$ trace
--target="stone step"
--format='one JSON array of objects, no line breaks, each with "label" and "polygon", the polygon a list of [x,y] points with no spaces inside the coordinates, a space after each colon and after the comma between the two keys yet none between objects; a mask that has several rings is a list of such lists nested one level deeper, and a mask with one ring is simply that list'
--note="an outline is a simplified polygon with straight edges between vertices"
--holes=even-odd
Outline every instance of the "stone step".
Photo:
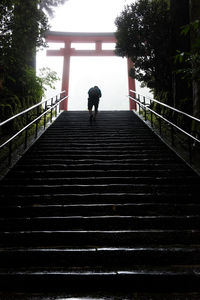
[{"label": "stone step", "polygon": [[92,142],[93,145],[99,144],[100,145],[105,143],[106,141],[106,144],[116,144],[116,143],[121,145],[128,144],[130,145],[130,143],[135,144],[143,142],[144,140],[152,144],[152,140],[154,141],[154,145],[159,145],[160,143],[156,138],[151,135],[147,134],[148,135],[141,135],[141,133],[137,135],[133,135],[135,134],[133,133],[125,135],[121,135],[109,132],[108,136],[104,133],[99,133],[95,135],[93,135],[88,138],[88,134],[86,133],[85,132],[85,136],[82,134],[78,136],[74,134],[65,134],[65,136],[57,134],[56,137],[54,132],[52,135],[47,135],[43,136],[40,140],[40,145],[47,145],[45,144],[54,145],[55,143],[58,145],[71,144],[69,145],[76,143],[83,144],[81,143],[87,144]]},{"label": "stone step", "polygon": [[[101,169],[97,170],[89,169],[80,169],[82,170],[74,169],[69,169],[69,168],[61,170],[61,169],[55,170],[57,169],[49,170],[48,169],[42,170],[35,170],[31,169],[22,170],[19,168],[13,168],[12,172],[10,172],[2,182],[4,182],[8,179],[12,179],[21,178],[25,179],[37,177],[38,179],[47,178],[54,178],[65,177],[69,178],[82,177],[80,178],[89,177],[97,177],[95,178],[104,177],[122,177],[122,181],[124,177],[135,177],[139,178],[146,177],[162,178],[165,177],[170,179],[173,177],[183,180],[183,175],[184,169],[179,167],[175,169],[171,168],[172,169],[161,169],[163,168],[157,169],[155,168],[151,170],[149,169],[136,169],[132,170],[128,169],[115,169],[105,170]],[[186,173],[184,177],[184,181],[189,178],[193,178],[195,182],[196,181],[200,180],[195,176],[193,171]]]},{"label": "stone step", "polygon": [[[117,165],[121,166],[126,165],[130,165],[144,163],[151,164],[155,162],[155,159],[148,158],[144,159],[145,158],[139,159],[140,158],[124,159],[118,159],[114,160],[114,159],[109,160],[109,159],[105,160],[97,159],[84,159],[80,158],[75,160],[75,159],[62,158],[58,159],[44,159],[46,158],[42,159],[37,158],[35,159],[28,159],[24,160],[22,164],[20,163],[19,162],[19,166],[25,166],[40,165],[42,166],[48,164],[49,166],[57,164],[66,165],[70,166],[71,165],[76,165],[77,163],[77,166],[85,164],[88,165],[92,164],[94,166],[99,164],[103,166],[106,165]],[[171,158],[165,157],[166,158],[161,157],[156,159],[156,163],[159,164],[166,164],[170,162],[170,164],[174,164],[172,163],[177,161],[176,160]]]},{"label": "stone step", "polygon": [[101,216],[105,215],[140,216],[166,216],[173,215],[177,216],[194,215],[200,215],[200,204],[191,204],[181,203],[177,204],[169,203],[143,203],[131,204],[133,203],[121,204],[112,203],[106,204],[102,203],[94,204],[63,204],[59,205],[53,204],[43,205],[39,202],[36,202],[31,205],[10,205],[1,206],[0,212],[0,216],[9,218],[14,216],[17,217],[32,217],[61,216],[74,216],[78,214],[82,216]]},{"label": "stone step", "polygon": [[4,247],[8,246],[19,247],[27,246],[32,247],[36,246],[45,247],[95,247],[124,247],[122,246],[130,247],[140,245],[146,246],[154,244],[161,245],[173,244],[174,245],[194,245],[199,243],[200,235],[200,230],[196,229],[188,230],[165,230],[147,229],[145,230],[121,230],[123,231],[115,230],[71,230],[63,231],[65,230],[55,231],[30,231],[0,232],[0,247]]},{"label": "stone step", "polygon": [[182,194],[188,194],[192,193],[192,194],[197,196],[199,192],[199,186],[194,184],[194,185],[187,183],[183,184],[171,183],[173,184],[167,183],[158,184],[158,182],[153,183],[149,184],[147,183],[123,184],[116,183],[108,184],[90,184],[89,182],[85,184],[57,184],[55,181],[54,184],[34,184],[24,185],[20,184],[16,185],[8,184],[2,184],[1,188],[1,192],[9,194],[15,193],[16,194],[33,194],[37,193],[36,190],[38,190],[41,195],[49,193],[50,194],[56,194],[54,193],[60,194],[79,193],[86,194],[90,192],[97,193],[115,193],[119,192],[124,193],[135,193],[139,192],[155,194],[162,193],[166,193],[169,191],[173,192],[176,191]]},{"label": "stone step", "polygon": [[[173,162],[159,163],[150,163],[149,161],[145,162],[138,162],[138,161],[132,164],[130,163],[118,163],[114,164],[102,163],[78,164],[70,164],[70,165],[59,163],[61,164],[41,164],[37,165],[31,164],[23,164],[21,161],[21,164],[16,165],[14,169],[16,171],[22,171],[20,170],[28,171],[43,170],[47,171],[52,170],[71,170],[76,171],[88,169],[86,170],[94,170],[92,171],[101,170],[107,171],[114,170],[120,170],[124,171],[125,170],[129,170],[133,172],[136,168],[136,170],[142,169],[140,170],[154,170],[154,171],[158,170],[162,170],[166,171],[171,170],[181,169],[181,166],[177,163]],[[185,169],[183,166],[182,170],[185,171]]]},{"label": "stone step", "polygon": [[46,135],[40,139],[40,145],[45,144],[63,144],[66,142],[70,144],[77,143],[81,143],[79,144],[86,143],[91,143],[92,140],[93,144],[99,143],[97,144],[105,143],[105,141],[109,144],[115,143],[119,144],[130,144],[130,142],[135,143],[142,142],[143,144],[144,139],[148,142],[152,142],[152,138],[155,142],[155,143],[159,144],[159,140],[154,137],[151,135],[145,134],[147,135],[140,135],[142,134],[134,135],[133,133],[128,135],[119,135],[114,133],[110,133],[106,136],[104,132],[102,135],[99,134],[95,136],[93,134],[92,136],[88,138],[88,135],[82,136],[84,135],[78,136],[74,136],[74,135],[70,133],[71,134],[67,134],[64,136],[60,134],[60,136],[58,135],[54,136],[54,134],[50,135]]},{"label": "stone step", "polygon": [[[34,206],[42,205],[61,205],[93,205],[102,206],[108,205],[108,207],[118,204],[117,209],[121,206],[126,205],[131,205],[134,209],[136,213],[139,211],[139,206],[146,214],[147,208],[151,211],[153,207],[158,208],[158,213],[160,213],[160,207],[169,208],[168,212],[172,213],[176,210],[180,212],[185,211],[191,212],[199,209],[199,199],[194,195],[182,194],[178,195],[174,192],[175,193],[170,192],[166,194],[160,193],[156,194],[148,193],[94,193],[79,194],[77,193],[71,194],[46,194],[40,195],[37,190],[34,195],[25,195],[16,194],[18,195],[8,194],[0,194],[0,207],[11,206],[25,206],[36,205]],[[132,210],[131,208],[131,213],[135,213]]]},{"label": "stone step", "polygon": [[36,150],[37,150],[39,146],[40,150],[41,150],[49,148],[50,149],[60,150],[61,148],[68,149],[90,149],[95,152],[95,150],[100,150],[104,147],[104,150],[111,150],[116,151],[114,150],[126,149],[131,151],[135,150],[136,151],[140,149],[147,150],[145,149],[153,150],[157,149],[165,152],[167,150],[163,146],[158,143],[153,143],[152,145],[152,139],[146,140],[148,141],[143,141],[143,139],[134,141],[135,142],[127,141],[121,142],[116,140],[115,142],[113,141],[107,142],[109,141],[104,140],[104,142],[95,141],[89,140],[91,141],[79,141],[79,140],[71,142],[67,139],[63,141],[54,141],[54,143],[48,142],[49,141],[44,142],[40,141],[40,142],[35,149]]},{"label": "stone step", "polygon": [[140,150],[151,150],[164,151],[167,149],[158,145],[152,145],[150,142],[149,145],[145,143],[144,144],[140,143],[136,144],[131,143],[128,145],[124,145],[118,144],[120,145],[104,143],[106,144],[97,144],[95,145],[94,143],[88,144],[84,144],[80,145],[79,143],[69,144],[66,142],[60,145],[55,144],[53,145],[48,145],[48,143],[45,145],[38,145],[39,149],[35,148],[32,150],[38,153],[46,151],[48,153],[54,152],[55,153],[57,152],[74,151],[86,153],[90,152],[91,153],[101,152],[102,153],[116,153],[119,151],[125,151],[131,154],[133,152],[140,152]]},{"label": "stone step", "polygon": [[128,230],[151,229],[174,229],[172,230],[181,229],[200,229],[200,211],[198,215],[188,215],[154,216],[127,216],[112,215],[94,216],[64,216],[60,215],[56,216],[40,217],[36,216],[32,217],[24,217],[18,218],[14,217],[6,218],[0,218],[0,231],[22,231],[35,230],[33,231],[46,230],[111,230]]},{"label": "stone step", "polygon": [[[115,155],[120,158],[120,155],[127,155],[131,156],[138,155],[144,155],[159,154],[158,149],[162,150],[161,149],[160,147],[153,147],[145,149],[141,147],[138,149],[135,147],[129,148],[123,147],[117,147],[109,148],[108,150],[104,148],[97,148],[92,151],[90,149],[86,148],[80,150],[78,147],[74,148],[68,147],[61,147],[57,149],[52,149],[47,147],[46,152],[39,147],[39,144],[36,148],[34,145],[30,152],[29,150],[25,155],[24,158],[33,156],[36,154],[39,156],[45,156],[60,155],[64,156],[71,155],[76,155],[80,158],[80,155],[85,155],[104,156],[109,157]],[[164,155],[166,154],[173,155],[172,153],[163,148]]]},{"label": "stone step", "polygon": [[33,161],[37,163],[38,161],[40,162],[44,160],[45,162],[50,160],[57,161],[74,161],[78,161],[82,160],[87,161],[111,161],[113,162],[118,161],[118,162],[125,161],[123,162],[129,161],[133,161],[136,159],[140,160],[147,159],[156,159],[154,160],[168,159],[170,158],[177,161],[177,157],[176,159],[172,154],[170,157],[169,153],[158,153],[156,150],[156,153],[136,153],[118,154],[112,153],[114,154],[107,153],[109,154],[91,153],[81,153],[81,151],[78,153],[57,153],[59,154],[54,153],[50,154],[46,153],[35,153],[31,155],[30,154],[23,158],[23,161],[26,162]]},{"label": "stone step", "polygon": [[180,265],[184,266],[189,265],[200,265],[200,250],[199,252],[200,245],[192,246],[181,246],[165,245],[156,247],[152,245],[148,247],[135,247],[131,248],[121,247],[116,248],[112,247],[108,248],[101,247],[91,248],[93,247],[84,248],[30,248],[32,247],[24,248],[4,248],[0,249],[0,262],[1,268],[9,268],[52,267],[62,268],[71,267],[82,268],[86,266],[96,268],[126,268],[134,267],[138,265],[152,266],[152,264],[159,266]]},{"label": "stone step", "polygon": [[19,292],[24,291],[33,291],[36,293],[42,291],[76,292],[78,287],[78,292],[113,291],[118,291],[153,292],[151,291],[172,292],[182,291],[189,292],[194,291],[199,292],[200,288],[199,279],[200,266],[191,267],[183,266],[171,266],[170,268],[150,267],[139,266],[138,268],[130,269],[119,269],[98,270],[86,268],[84,269],[51,269],[32,269],[24,270],[23,268],[15,269],[0,269],[0,287],[3,291],[7,290],[11,291],[16,290]]},{"label": "stone step", "polygon": [[[49,177],[42,178],[34,177],[29,178],[25,177],[19,178],[21,177],[13,178],[8,178],[3,181],[3,185],[11,185],[11,186],[23,184],[24,185],[55,185],[55,183],[58,185],[71,185],[75,184],[79,185],[84,184],[82,185],[89,184],[87,185],[102,184],[117,184],[115,183],[122,184],[153,184],[158,185],[156,184],[166,185],[175,184],[179,185],[183,184],[183,178],[172,175],[170,178],[163,175],[163,177],[152,177],[154,176],[148,177],[149,176],[144,177],[140,176],[141,177],[108,177],[110,176],[104,177],[70,177],[61,177],[61,174],[58,174],[58,177],[55,177],[55,173],[53,178]],[[187,185],[190,184],[194,187],[199,183],[199,179],[192,176],[191,177],[187,176]]]},{"label": "stone step", "polygon": [[1,299],[6,300],[25,300],[29,299],[38,300],[48,300],[52,299],[57,300],[65,299],[76,300],[131,300],[139,300],[137,299],[144,300],[200,300],[200,293],[196,292],[160,292],[156,293],[154,292],[150,292],[116,291],[105,291],[83,292],[85,291],[80,292],[76,291],[71,293],[63,292],[51,292],[45,291],[47,292],[37,292],[37,295],[33,292],[19,292],[21,293],[13,292],[0,292]]}]

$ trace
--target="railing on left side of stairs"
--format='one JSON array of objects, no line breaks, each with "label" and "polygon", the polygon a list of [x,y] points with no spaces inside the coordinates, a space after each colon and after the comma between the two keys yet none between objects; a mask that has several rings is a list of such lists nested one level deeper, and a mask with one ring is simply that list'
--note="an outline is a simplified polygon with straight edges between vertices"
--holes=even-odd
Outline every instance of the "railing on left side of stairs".
[{"label": "railing on left side of stairs", "polygon": [[[168,105],[155,99],[139,94],[132,90],[130,90],[129,98],[136,103],[136,112],[141,116],[142,114],[142,119],[149,124],[151,128],[155,131],[155,123],[157,123],[157,129],[156,133],[163,139],[166,132],[166,127],[169,127],[171,147],[176,153],[192,166],[194,162],[194,148],[196,147],[199,154],[195,155],[200,162],[200,125],[200,119]],[[177,151],[175,144],[175,137],[177,137],[175,131],[180,133],[186,137],[187,149],[189,155],[188,159],[184,159],[181,153],[181,150]],[[179,125],[180,116],[182,116],[182,124],[184,123],[183,118],[185,122],[184,126]],[[197,168],[197,172],[200,173],[200,164]]]},{"label": "railing on left side of stairs", "polygon": [[[48,114],[51,124],[57,117],[61,111],[60,106],[61,102],[62,102],[69,97],[65,95],[65,91],[63,91],[49,99],[42,101],[15,115],[4,121],[0,122],[0,128],[21,117],[25,117],[25,126],[7,138],[0,146],[0,150],[1,150],[8,145],[8,165],[11,165],[13,149],[12,150],[13,141],[23,133],[25,132],[24,139],[24,150],[28,149],[27,148],[28,138],[28,131],[31,126],[35,124],[34,135],[34,139],[36,140],[38,136],[39,126],[41,119],[43,123],[42,125],[45,131],[47,123],[47,116]],[[53,114],[55,116],[53,119]]]}]

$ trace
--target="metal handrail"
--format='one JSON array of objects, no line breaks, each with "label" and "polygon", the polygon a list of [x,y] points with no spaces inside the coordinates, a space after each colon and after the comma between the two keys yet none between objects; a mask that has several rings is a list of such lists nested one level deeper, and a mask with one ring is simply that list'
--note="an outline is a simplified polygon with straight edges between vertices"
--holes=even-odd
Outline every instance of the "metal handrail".
[{"label": "metal handrail", "polygon": [[[200,119],[199,119],[184,112],[177,109],[166,104],[155,99],[153,99],[147,96],[141,95],[143,94],[138,94],[139,95],[148,99],[151,101],[159,104],[176,112],[180,113],[198,122],[200,122]],[[132,92],[136,94],[137,94],[135,91],[134,91],[130,89],[130,92]]]},{"label": "metal handrail", "polygon": [[[161,120],[162,120],[171,126],[172,132],[171,136],[172,138],[172,146],[174,146],[174,137],[173,128],[175,128],[184,134],[188,137],[189,147],[189,160],[191,165],[192,161],[191,139],[195,142],[199,143],[200,145],[200,140],[180,127],[175,124],[171,121],[164,117],[160,114],[152,109],[151,109],[150,105],[154,102],[160,104],[160,105],[168,108],[169,109],[185,116],[196,122],[200,122],[200,119],[199,119],[188,114],[182,111],[170,106],[155,99],[139,94],[132,90],[129,91],[135,95],[133,96],[129,95],[129,98],[135,102],[139,106],[139,110],[141,108],[144,110],[145,114],[145,121],[147,121],[146,114],[147,110],[151,112],[151,127],[152,125],[152,114],[156,115],[159,118],[160,122],[160,136],[161,134]],[[146,98],[150,99],[150,103],[146,105]],[[141,97],[143,97],[144,102],[141,102]]]},{"label": "metal handrail", "polygon": [[[7,145],[10,145],[9,149],[9,165],[11,162],[11,155],[12,149],[11,144],[13,140],[23,132],[26,131],[25,142],[25,150],[27,146],[27,131],[30,126],[36,123],[35,139],[36,137],[37,139],[38,129],[38,122],[44,115],[44,130],[46,127],[46,116],[50,111],[51,113],[51,123],[52,121],[52,114],[54,109],[55,109],[55,113],[57,117],[57,108],[59,105],[59,113],[60,111],[60,103],[64,101],[64,100],[68,98],[68,96],[62,95],[66,92],[64,91],[63,91],[49,99],[44,100],[19,113],[0,123],[0,127],[21,116],[38,107],[38,108],[43,104],[45,103],[44,111],[35,117],[32,121],[28,123],[21,129],[2,144],[0,145],[0,149],[1,149]],[[47,103],[51,100],[51,104],[47,106]],[[55,97],[55,102],[54,100]]]},{"label": "metal handrail", "polygon": [[181,128],[170,121],[159,114],[153,110],[149,108],[147,109],[159,117],[163,120],[165,121],[174,127],[179,130],[183,133],[197,142],[199,142],[200,144],[200,140],[198,140],[198,139],[187,132],[185,131]]},{"label": "metal handrail", "polygon": [[[52,100],[50,99],[46,99],[48,100],[43,100],[40,102],[36,104],[21,112],[17,114],[2,122],[0,122],[0,126],[2,126],[14,119],[24,114],[37,107],[48,101]],[[60,95],[65,93],[65,91],[62,91],[59,93]],[[55,97],[58,96],[57,94]]]}]

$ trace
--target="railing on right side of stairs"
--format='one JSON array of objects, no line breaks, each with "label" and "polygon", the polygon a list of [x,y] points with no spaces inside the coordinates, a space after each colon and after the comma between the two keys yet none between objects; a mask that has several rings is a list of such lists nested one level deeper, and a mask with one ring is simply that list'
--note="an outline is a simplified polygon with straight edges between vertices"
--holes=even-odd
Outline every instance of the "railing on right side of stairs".
[{"label": "railing on right side of stairs", "polygon": [[[43,128],[43,132],[45,131],[47,124],[47,119],[49,118],[51,124],[57,117],[61,111],[61,103],[69,97],[65,95],[65,91],[60,92],[60,93],[49,99],[46,99],[13,116],[6,120],[0,122],[0,129],[2,133],[3,126],[10,126],[11,122],[17,122],[18,118],[24,118],[25,125],[16,132],[10,133],[0,145],[0,151],[7,146],[8,148],[6,158],[8,161],[8,166],[10,166],[12,162],[12,154],[16,149],[16,147],[13,147],[13,142],[25,132],[22,143],[20,144],[24,144],[24,152],[27,148],[28,144],[28,132],[31,127],[34,126],[34,140],[37,140],[39,130],[41,125]],[[0,159],[1,161],[1,156]]]},{"label": "railing on right side of stairs", "polygon": [[[193,167],[194,167],[200,175],[200,119],[197,118],[182,111],[168,105],[155,99],[139,94],[132,90],[130,90],[129,98],[136,103],[136,112],[149,127],[157,134],[182,158]],[[187,145],[187,148],[184,147]]]}]

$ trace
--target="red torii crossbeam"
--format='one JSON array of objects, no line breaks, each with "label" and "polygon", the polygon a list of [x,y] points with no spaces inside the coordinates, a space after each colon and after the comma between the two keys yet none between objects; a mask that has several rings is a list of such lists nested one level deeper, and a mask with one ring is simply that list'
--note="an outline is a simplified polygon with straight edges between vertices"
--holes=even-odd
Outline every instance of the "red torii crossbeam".
[{"label": "red torii crossbeam", "polygon": [[[114,50],[106,50],[102,49],[102,43],[116,43],[116,39],[114,33],[92,33],[62,32],[50,31],[46,36],[46,42],[57,43],[64,43],[65,47],[58,50],[47,50],[47,56],[63,56],[64,58],[63,70],[62,81],[62,90],[65,90],[68,96],[69,86],[70,62],[70,57],[73,56],[116,56]],[[71,43],[95,43],[95,50],[77,50],[71,47]],[[129,89],[136,91],[135,81],[128,74],[128,85]],[[62,105],[61,109],[68,111],[68,99],[66,99]],[[129,97],[129,104],[130,110],[135,109],[135,104]],[[128,65],[128,71],[134,65],[130,59],[127,59]]]}]

